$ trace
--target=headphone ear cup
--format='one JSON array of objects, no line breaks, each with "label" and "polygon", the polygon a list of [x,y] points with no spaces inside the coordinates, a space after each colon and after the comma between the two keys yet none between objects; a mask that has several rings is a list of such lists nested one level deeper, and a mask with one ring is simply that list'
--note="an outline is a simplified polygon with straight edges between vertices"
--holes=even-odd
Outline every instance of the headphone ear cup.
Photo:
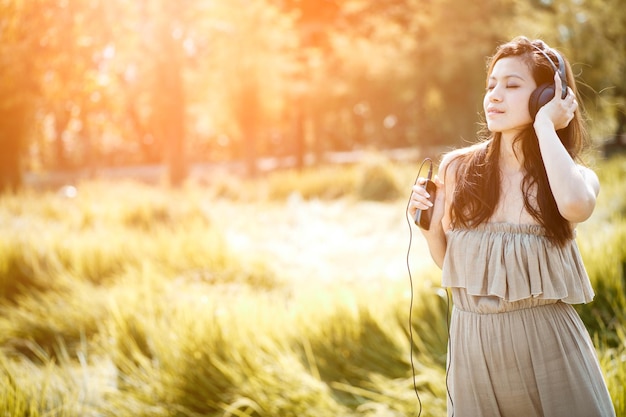
[{"label": "headphone ear cup", "polygon": [[555,92],[555,88],[554,83],[545,83],[536,88],[531,94],[529,101],[529,113],[534,121],[536,115],[540,108],[546,104],[554,98]]}]

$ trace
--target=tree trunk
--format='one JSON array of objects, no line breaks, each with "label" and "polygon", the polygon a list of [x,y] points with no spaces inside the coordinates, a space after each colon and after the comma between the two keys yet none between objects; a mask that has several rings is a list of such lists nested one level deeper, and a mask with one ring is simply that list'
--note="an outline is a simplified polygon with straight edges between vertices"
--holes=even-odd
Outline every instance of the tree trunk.
[{"label": "tree trunk", "polygon": [[175,187],[181,186],[187,176],[187,167],[185,155],[185,124],[184,122],[185,106],[183,90],[183,83],[180,65],[173,66],[165,71],[164,85],[166,86],[167,101],[164,104],[164,108],[167,122],[164,129],[166,148],[166,161],[168,173],[168,184]]},{"label": "tree trunk", "polygon": [[185,106],[184,89],[182,73],[183,67],[183,59],[181,47],[173,37],[170,23],[165,16],[160,23],[158,38],[163,49],[158,60],[157,76],[158,84],[153,88],[160,117],[161,134],[165,145],[165,163],[167,167],[167,180],[169,185],[176,187],[181,186],[187,176],[187,167],[185,155]]},{"label": "tree trunk", "polygon": [[242,137],[243,155],[245,165],[246,175],[251,178],[256,177],[258,173],[257,160],[257,148],[258,126],[260,108],[258,83],[254,77],[249,77],[236,93],[234,110],[236,119],[237,119]]},{"label": "tree trunk", "polygon": [[0,193],[16,190],[22,186],[21,157],[21,145],[25,131],[24,114],[21,108],[18,107],[0,112]]},{"label": "tree trunk", "polygon": [[303,170],[305,163],[306,141],[305,116],[303,102],[303,98],[296,99],[294,129],[294,141],[295,149],[294,149],[296,169],[299,170]]}]

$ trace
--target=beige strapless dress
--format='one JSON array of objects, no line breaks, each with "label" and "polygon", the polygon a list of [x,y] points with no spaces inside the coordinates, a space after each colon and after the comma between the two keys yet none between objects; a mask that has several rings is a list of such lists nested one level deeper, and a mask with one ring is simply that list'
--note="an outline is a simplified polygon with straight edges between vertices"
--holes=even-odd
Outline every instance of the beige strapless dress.
[{"label": "beige strapless dress", "polygon": [[591,302],[594,293],[574,239],[562,247],[551,244],[541,226],[489,223],[470,230],[454,230],[447,232],[447,250],[443,267],[443,286],[451,288],[454,306],[451,319],[448,358],[448,415],[456,417],[611,417],[615,413],[589,333],[571,304]]}]

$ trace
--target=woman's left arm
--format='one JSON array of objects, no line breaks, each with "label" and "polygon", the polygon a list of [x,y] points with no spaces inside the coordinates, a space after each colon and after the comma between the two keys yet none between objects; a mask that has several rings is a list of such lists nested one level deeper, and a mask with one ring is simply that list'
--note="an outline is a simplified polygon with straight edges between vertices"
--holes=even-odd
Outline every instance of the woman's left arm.
[{"label": "woman's left arm", "polygon": [[566,127],[571,121],[578,106],[573,93],[571,89],[565,99],[561,99],[561,82],[555,73],[555,97],[538,111],[533,125],[538,138],[541,153],[547,173],[549,183],[560,213],[566,219],[572,223],[579,223],[589,218],[594,210],[597,196],[600,188],[598,177],[591,169],[578,165],[571,157],[559,139],[556,130]]}]

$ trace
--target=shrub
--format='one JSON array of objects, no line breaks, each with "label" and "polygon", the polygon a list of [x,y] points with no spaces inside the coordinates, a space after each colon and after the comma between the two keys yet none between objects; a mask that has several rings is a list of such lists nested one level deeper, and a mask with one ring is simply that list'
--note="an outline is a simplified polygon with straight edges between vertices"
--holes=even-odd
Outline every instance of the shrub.
[{"label": "shrub", "polygon": [[356,191],[358,198],[365,200],[382,201],[388,201],[398,198],[401,194],[401,188],[392,165],[385,160],[376,158],[360,167],[360,170],[356,186]]}]

